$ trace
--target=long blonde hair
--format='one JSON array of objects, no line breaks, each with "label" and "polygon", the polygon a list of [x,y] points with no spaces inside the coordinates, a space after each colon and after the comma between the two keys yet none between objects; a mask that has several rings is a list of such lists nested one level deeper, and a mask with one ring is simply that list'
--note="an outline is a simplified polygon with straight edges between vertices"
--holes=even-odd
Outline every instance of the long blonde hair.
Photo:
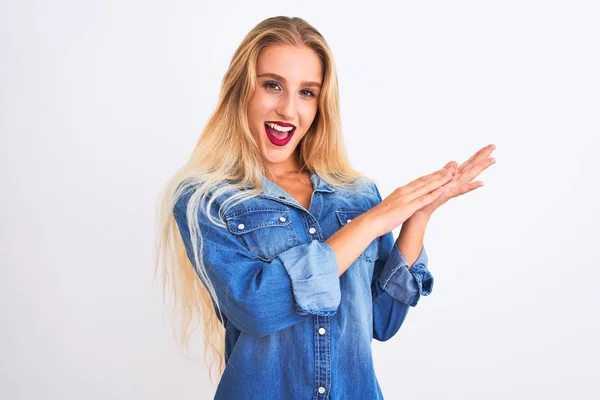
[{"label": "long blonde hair", "polygon": [[[325,40],[317,30],[301,18],[279,17],[269,18],[261,22],[250,31],[236,50],[222,81],[220,97],[216,108],[204,129],[188,161],[169,181],[161,194],[157,217],[156,270],[162,269],[164,300],[167,293],[172,295],[174,314],[179,320],[181,346],[188,348],[190,335],[201,318],[204,329],[204,356],[211,378],[215,364],[206,361],[209,347],[218,360],[219,379],[225,369],[224,348],[224,330],[212,302],[216,305],[220,315],[221,309],[213,287],[206,274],[202,256],[202,241],[197,217],[199,208],[205,205],[207,217],[213,199],[230,191],[236,193],[227,200],[233,205],[259,194],[265,169],[258,145],[250,130],[247,114],[247,107],[256,86],[256,67],[259,53],[268,46],[279,45],[305,46],[314,50],[321,59],[324,74],[317,113],[311,127],[298,145],[297,153],[301,165],[314,172],[332,186],[346,189],[356,187],[364,177],[361,173],[351,167],[343,143],[339,105],[338,83],[332,54]],[[182,194],[190,188],[194,189],[187,208],[187,219],[193,251],[193,265],[190,260],[173,214],[175,204]],[[252,187],[252,190],[238,191],[243,187]],[[212,223],[223,226],[223,221],[216,221]]]}]

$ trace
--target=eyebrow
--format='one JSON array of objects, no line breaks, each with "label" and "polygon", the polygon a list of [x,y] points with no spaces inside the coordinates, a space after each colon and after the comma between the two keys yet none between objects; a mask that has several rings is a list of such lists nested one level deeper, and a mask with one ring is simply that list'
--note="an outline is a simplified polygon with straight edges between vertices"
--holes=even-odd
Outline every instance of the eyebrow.
[{"label": "eyebrow", "polygon": [[[285,78],[277,74],[273,73],[264,73],[257,76],[259,78],[264,77],[268,77],[279,80],[285,83],[287,82]],[[309,87],[316,87],[321,88],[321,84],[320,82],[312,81],[302,81],[300,86]]]}]

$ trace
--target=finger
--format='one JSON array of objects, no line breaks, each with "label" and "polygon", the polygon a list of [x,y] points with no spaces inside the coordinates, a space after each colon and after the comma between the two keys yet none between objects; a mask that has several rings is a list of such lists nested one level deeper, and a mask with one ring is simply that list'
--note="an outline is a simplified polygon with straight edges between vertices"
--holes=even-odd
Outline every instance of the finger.
[{"label": "finger", "polygon": [[474,160],[483,150],[484,149],[480,149],[467,160],[462,163],[458,168],[457,171],[460,173],[464,170],[466,166]]},{"label": "finger", "polygon": [[466,187],[462,190],[460,190],[459,194],[455,197],[457,197],[470,192],[480,187],[483,187],[484,185],[483,181],[476,181],[466,185]]},{"label": "finger", "polygon": [[467,169],[462,173],[459,179],[462,182],[471,182],[473,179],[490,166],[494,164],[497,160],[493,157],[483,160]]},{"label": "finger", "polygon": [[407,204],[408,211],[411,215],[418,210],[432,203],[441,196],[444,188],[440,187],[435,190],[429,193],[422,196],[416,198]]},{"label": "finger", "polygon": [[464,162],[458,167],[457,172],[461,173],[463,170],[468,169],[469,165],[472,163],[477,162],[478,159],[487,158],[496,148],[494,144],[490,144],[490,145],[484,147],[478,151],[466,161]]},{"label": "finger", "polygon": [[480,149],[476,152],[466,161],[462,163],[459,167],[459,172],[462,172],[466,167],[468,165],[478,158],[479,156],[485,149],[490,147],[492,145],[489,145]]},{"label": "finger", "polygon": [[451,171],[445,171],[445,173],[439,176],[435,179],[428,182],[418,187],[414,188],[414,190],[405,194],[405,201],[409,202],[414,200],[414,199],[425,195],[433,191],[442,186],[453,178],[453,175]]},{"label": "finger", "polygon": [[456,170],[458,167],[458,163],[455,161],[451,161],[447,163],[442,169],[447,170],[451,168],[454,168]]},{"label": "finger", "polygon": [[440,176],[444,176],[445,173],[449,171],[454,174],[458,165],[457,161],[451,161],[447,163],[439,170],[431,174],[422,177],[412,182],[411,183],[414,188],[420,187],[434,180],[439,178]]},{"label": "finger", "polygon": [[405,185],[399,188],[402,193],[409,193],[413,191],[417,188],[421,187],[425,184],[441,177],[447,172],[443,169],[434,172],[416,179]]},{"label": "finger", "polygon": [[[450,161],[440,170],[436,173],[425,177],[420,183],[419,185],[414,185],[414,187],[411,187],[412,191],[422,187],[430,182],[431,182],[441,176],[443,177],[445,173],[450,172],[453,180],[456,173],[456,168],[458,163],[455,161]],[[406,192],[411,193],[411,189]]]}]

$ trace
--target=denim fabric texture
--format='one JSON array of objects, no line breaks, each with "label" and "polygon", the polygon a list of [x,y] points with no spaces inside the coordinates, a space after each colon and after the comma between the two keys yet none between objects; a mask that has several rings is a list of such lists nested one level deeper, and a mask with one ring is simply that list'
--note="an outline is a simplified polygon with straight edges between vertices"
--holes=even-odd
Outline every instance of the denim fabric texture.
[{"label": "denim fabric texture", "polygon": [[[338,267],[332,248],[324,242],[338,230],[383,200],[375,183],[367,182],[360,189],[351,192],[332,188],[315,173],[310,173],[314,191],[308,211],[280,187],[263,176],[261,196],[235,205],[224,213],[225,229],[214,225],[200,212],[198,218],[204,247],[203,260],[218,297],[224,315],[226,368],[217,388],[215,399],[384,399],[375,374],[371,349],[371,340],[386,341],[395,335],[403,323],[410,308],[416,306],[420,298],[431,293],[434,279],[427,269],[427,256],[424,247],[411,269],[397,247],[392,232],[377,238],[369,245],[342,276],[338,276]],[[190,259],[194,263],[186,214],[190,193],[186,193],[175,204],[174,215]],[[217,198],[209,212],[218,220],[223,199]]]}]

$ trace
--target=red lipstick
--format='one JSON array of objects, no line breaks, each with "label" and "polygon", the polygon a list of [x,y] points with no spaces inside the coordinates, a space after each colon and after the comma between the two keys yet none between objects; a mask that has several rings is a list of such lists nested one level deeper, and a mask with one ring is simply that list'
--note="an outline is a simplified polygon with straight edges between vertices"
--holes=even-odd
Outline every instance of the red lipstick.
[{"label": "red lipstick", "polygon": [[279,121],[267,121],[270,123],[276,124],[282,127],[291,127],[293,128],[285,137],[281,138],[276,137],[273,132],[278,132],[267,126],[267,123],[264,124],[266,133],[271,143],[277,146],[284,146],[290,141],[292,137],[295,132],[296,127],[292,124],[287,123]]}]

